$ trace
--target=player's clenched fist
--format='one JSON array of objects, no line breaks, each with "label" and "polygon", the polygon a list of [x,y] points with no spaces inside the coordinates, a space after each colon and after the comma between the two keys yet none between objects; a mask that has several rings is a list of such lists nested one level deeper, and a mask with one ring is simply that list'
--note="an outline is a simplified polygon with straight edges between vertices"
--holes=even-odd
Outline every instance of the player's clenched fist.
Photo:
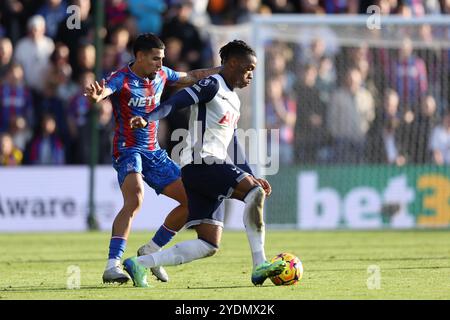
[{"label": "player's clenched fist", "polygon": [[272,191],[271,187],[268,181],[264,179],[260,178],[256,178],[252,177],[254,182],[263,188],[266,194],[266,196],[270,196],[270,195]]},{"label": "player's clenched fist", "polygon": [[260,183],[261,186],[264,190],[266,194],[266,196],[270,196],[270,195],[272,191],[271,187],[268,181],[264,179],[260,178],[255,179]]},{"label": "player's clenched fist", "polygon": [[140,116],[135,116],[130,119],[130,127],[133,129],[137,129],[146,127],[147,123],[147,121]]}]

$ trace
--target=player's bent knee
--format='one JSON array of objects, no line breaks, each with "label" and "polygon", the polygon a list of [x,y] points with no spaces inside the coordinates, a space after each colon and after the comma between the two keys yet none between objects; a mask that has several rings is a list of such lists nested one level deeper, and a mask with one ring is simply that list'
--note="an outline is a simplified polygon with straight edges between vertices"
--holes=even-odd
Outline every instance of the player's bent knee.
[{"label": "player's bent knee", "polygon": [[259,186],[255,189],[256,196],[255,197],[255,202],[260,203],[264,201],[265,199],[265,192],[263,188]]},{"label": "player's bent knee", "polygon": [[203,239],[199,238],[201,245],[202,243],[202,248],[203,256],[205,257],[209,257],[214,255],[219,251],[219,247]]},{"label": "player's bent knee", "polygon": [[143,195],[138,195],[140,194],[129,197],[125,200],[124,207],[125,208],[127,212],[132,212],[130,213],[134,214],[139,211],[142,206],[143,202]]}]

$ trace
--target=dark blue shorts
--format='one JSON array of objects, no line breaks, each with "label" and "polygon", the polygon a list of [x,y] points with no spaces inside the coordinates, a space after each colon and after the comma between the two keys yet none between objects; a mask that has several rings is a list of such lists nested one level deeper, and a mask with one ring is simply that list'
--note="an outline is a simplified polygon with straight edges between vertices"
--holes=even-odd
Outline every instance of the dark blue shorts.
[{"label": "dark blue shorts", "polygon": [[218,164],[220,163],[209,164],[204,163],[200,164],[188,164],[181,169],[182,179],[188,199],[188,204],[189,214],[185,228],[200,224],[205,223],[223,226],[224,217],[223,200],[230,197],[238,183],[242,181],[248,174],[237,167],[233,164],[227,163]]},{"label": "dark blue shorts", "polygon": [[118,159],[113,159],[113,168],[117,171],[119,184],[121,187],[128,173],[141,173],[145,182],[159,194],[162,192],[165,187],[180,178],[181,174],[179,166],[174,162],[170,158],[165,150],[161,149],[154,151],[142,151],[134,149],[130,149],[123,152]]}]

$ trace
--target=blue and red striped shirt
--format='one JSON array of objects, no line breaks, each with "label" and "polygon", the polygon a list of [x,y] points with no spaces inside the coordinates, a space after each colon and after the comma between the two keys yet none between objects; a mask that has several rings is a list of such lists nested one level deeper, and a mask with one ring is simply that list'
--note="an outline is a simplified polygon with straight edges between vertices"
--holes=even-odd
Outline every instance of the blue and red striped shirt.
[{"label": "blue and red striped shirt", "polygon": [[393,81],[393,87],[398,91],[401,105],[406,105],[410,107],[418,104],[420,100],[426,93],[428,89],[428,82],[426,66],[424,61],[420,58],[415,56],[411,56],[396,63],[392,71]]},{"label": "blue and red striped shirt", "polygon": [[28,126],[32,127],[33,124],[30,123],[32,116],[33,104],[30,92],[28,88],[22,85],[17,85],[17,86],[6,84],[0,85],[0,132],[8,131],[11,119],[18,116],[23,116],[28,123]]},{"label": "blue and red striped shirt", "polygon": [[140,116],[144,117],[156,107],[160,104],[160,99],[165,85],[167,81],[172,83],[178,81],[179,77],[178,73],[171,69],[163,66],[154,79],[142,78],[133,73],[129,65],[111,74],[106,83],[106,87],[111,89],[113,93],[110,97],[113,107],[115,122],[115,132],[113,142],[113,155],[116,160],[124,150],[131,148],[144,151],[155,151],[160,149],[157,138],[157,133],[159,121],[151,121],[146,128],[135,129],[131,129],[130,124],[130,119],[135,116]]}]

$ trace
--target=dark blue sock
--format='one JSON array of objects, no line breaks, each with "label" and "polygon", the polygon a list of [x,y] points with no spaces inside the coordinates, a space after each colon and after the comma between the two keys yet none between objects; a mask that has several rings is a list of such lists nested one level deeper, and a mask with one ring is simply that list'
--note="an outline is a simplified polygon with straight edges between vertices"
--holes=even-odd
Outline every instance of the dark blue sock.
[{"label": "dark blue sock", "polygon": [[173,237],[176,233],[175,231],[171,230],[168,228],[163,224],[158,230],[152,240],[156,244],[160,247],[166,246],[165,245],[169,242],[170,242]]},{"label": "dark blue sock", "polygon": [[120,260],[123,254],[126,247],[126,244],[127,240],[119,237],[112,237],[110,241],[109,252],[109,259],[115,259]]}]

